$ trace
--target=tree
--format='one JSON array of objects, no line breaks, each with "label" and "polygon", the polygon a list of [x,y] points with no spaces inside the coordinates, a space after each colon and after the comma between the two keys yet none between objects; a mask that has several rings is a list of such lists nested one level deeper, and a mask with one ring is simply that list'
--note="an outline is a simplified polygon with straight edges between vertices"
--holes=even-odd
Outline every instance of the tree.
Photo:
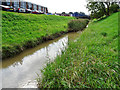
[{"label": "tree", "polygon": [[[117,5],[117,4],[116,0],[108,0],[105,2],[91,2],[88,0],[88,3],[86,8],[88,8],[88,9],[91,13],[91,17],[94,18],[99,18],[105,15],[108,16],[110,15],[111,6],[113,5]],[[114,9],[116,9],[115,7]]]},{"label": "tree", "polygon": [[106,15],[106,12],[104,4],[101,2],[102,3],[94,2],[89,2],[87,5],[88,10],[91,12],[91,18],[99,18],[103,16],[104,16],[104,12]]},{"label": "tree", "polygon": [[62,12],[62,14],[67,14],[64,12]]},{"label": "tree", "polygon": [[110,14],[113,13],[117,12],[119,8],[119,5],[117,4],[112,4],[110,7]]},{"label": "tree", "polygon": [[73,12],[69,12],[69,14],[73,14]]}]

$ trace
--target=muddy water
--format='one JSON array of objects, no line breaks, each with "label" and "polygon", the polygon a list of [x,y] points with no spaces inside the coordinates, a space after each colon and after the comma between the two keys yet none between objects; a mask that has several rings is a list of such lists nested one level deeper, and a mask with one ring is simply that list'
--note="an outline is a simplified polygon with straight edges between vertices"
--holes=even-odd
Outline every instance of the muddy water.
[{"label": "muddy water", "polygon": [[69,39],[70,40],[76,40],[76,39],[80,34],[80,32],[75,32],[77,33],[69,33],[58,38],[54,40],[48,41],[34,48],[26,50],[20,54],[14,57],[15,58],[10,58],[2,61],[2,67],[0,67],[0,70],[2,70],[2,88],[36,88],[37,86],[36,77],[37,79],[37,74],[39,74],[41,78],[42,73],[41,75],[40,69],[43,69],[45,67],[46,63],[48,63],[52,61],[56,58],[56,56],[61,54],[61,51],[63,51],[67,48]]}]

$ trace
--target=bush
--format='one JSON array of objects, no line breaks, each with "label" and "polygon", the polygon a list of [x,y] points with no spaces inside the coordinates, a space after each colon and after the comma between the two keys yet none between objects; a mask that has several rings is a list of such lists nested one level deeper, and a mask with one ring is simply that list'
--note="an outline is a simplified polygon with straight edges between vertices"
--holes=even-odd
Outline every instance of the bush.
[{"label": "bush", "polygon": [[75,31],[83,30],[87,25],[89,21],[86,19],[77,19],[75,20],[71,20],[68,24],[68,31],[72,31],[77,32]]},{"label": "bush", "polygon": [[113,4],[112,6],[111,4],[110,10],[110,14],[117,12],[119,8],[119,5],[115,4]]}]

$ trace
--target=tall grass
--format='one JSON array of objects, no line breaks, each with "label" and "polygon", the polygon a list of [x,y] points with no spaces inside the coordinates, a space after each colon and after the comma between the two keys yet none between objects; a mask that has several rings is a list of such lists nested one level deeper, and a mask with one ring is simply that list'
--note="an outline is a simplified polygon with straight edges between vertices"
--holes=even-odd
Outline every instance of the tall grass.
[{"label": "tall grass", "polygon": [[1,31],[2,31],[0,26],[0,59],[2,58],[2,32]]},{"label": "tall grass", "polygon": [[103,20],[95,22],[90,23],[87,29],[84,30],[77,41],[77,42],[70,41],[68,49],[64,52],[63,51],[62,55],[57,57],[55,61],[47,65],[42,71],[43,75],[41,80],[41,78],[36,79],[38,80],[38,86],[41,88],[116,88],[120,89],[120,83],[119,81],[120,71],[119,67],[120,65],[118,62],[118,13],[116,13]]}]

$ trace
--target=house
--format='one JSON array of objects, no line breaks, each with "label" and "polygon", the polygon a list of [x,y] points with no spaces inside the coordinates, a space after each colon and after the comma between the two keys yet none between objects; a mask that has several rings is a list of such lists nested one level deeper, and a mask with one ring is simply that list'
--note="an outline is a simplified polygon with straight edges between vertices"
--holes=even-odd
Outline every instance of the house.
[{"label": "house", "polygon": [[[36,12],[41,13],[48,13],[48,8],[43,6],[39,5],[29,2],[27,2],[23,0],[3,0],[5,1],[0,3],[3,5],[0,5],[1,8],[2,6],[2,10],[11,11],[18,12],[20,12],[31,13],[29,12],[33,13],[31,12],[38,13]],[[12,3],[12,1],[13,1],[13,2]]]}]

